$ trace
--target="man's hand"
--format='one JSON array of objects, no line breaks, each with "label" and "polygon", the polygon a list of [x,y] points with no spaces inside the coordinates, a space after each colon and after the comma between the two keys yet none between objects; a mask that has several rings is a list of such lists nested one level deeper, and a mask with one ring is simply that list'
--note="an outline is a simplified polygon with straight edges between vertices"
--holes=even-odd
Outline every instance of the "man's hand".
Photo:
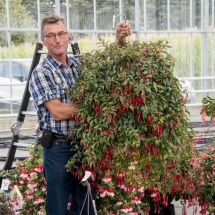
[{"label": "man's hand", "polygon": [[123,45],[125,41],[125,38],[131,34],[132,33],[132,29],[129,21],[127,20],[122,22],[121,22],[117,25],[116,30],[116,40],[117,40],[119,45]]}]

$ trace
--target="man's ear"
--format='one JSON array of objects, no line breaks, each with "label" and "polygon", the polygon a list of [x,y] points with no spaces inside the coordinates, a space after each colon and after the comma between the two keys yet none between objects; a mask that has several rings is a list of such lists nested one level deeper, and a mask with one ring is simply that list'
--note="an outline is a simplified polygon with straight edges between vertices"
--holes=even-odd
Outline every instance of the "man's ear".
[{"label": "man's ear", "polygon": [[45,41],[43,36],[40,37],[40,38],[43,44],[44,45],[45,45]]}]

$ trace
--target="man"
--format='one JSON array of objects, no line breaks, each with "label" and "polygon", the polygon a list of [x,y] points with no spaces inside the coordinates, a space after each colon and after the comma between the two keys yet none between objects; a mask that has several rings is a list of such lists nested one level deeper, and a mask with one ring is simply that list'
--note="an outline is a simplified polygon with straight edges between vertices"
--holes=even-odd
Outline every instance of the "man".
[{"label": "man", "polygon": [[[41,40],[48,50],[47,56],[35,69],[32,74],[29,86],[29,90],[36,104],[40,129],[44,132],[40,143],[44,146],[43,152],[44,160],[44,174],[47,184],[46,209],[47,215],[65,215],[67,210],[68,198],[72,195],[71,210],[71,215],[79,215],[81,211],[83,215],[87,215],[89,210],[89,215],[94,215],[94,210],[91,201],[88,206],[88,201],[84,204],[85,199],[87,191],[87,186],[83,186],[77,178],[69,172],[67,172],[65,166],[70,158],[75,154],[75,150],[71,150],[73,146],[67,139],[68,131],[73,121],[72,116],[74,116],[76,110],[76,106],[71,104],[65,93],[65,89],[73,87],[76,76],[82,74],[78,66],[77,59],[75,56],[67,56],[66,52],[69,40],[69,35],[67,31],[64,19],[56,14],[43,19],[41,25]],[[116,30],[116,37],[118,44],[123,45],[127,36],[132,33],[131,27],[129,21],[118,23]],[[94,200],[95,198],[95,188],[92,188],[92,194]],[[82,209],[83,203],[84,205],[83,210]]]}]

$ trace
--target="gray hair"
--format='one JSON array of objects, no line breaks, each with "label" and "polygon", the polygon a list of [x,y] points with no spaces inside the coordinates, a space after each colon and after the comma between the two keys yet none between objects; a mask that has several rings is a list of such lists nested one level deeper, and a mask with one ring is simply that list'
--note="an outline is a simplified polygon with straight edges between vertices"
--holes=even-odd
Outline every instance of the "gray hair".
[{"label": "gray hair", "polygon": [[64,18],[59,16],[60,15],[53,14],[55,15],[51,15],[46,17],[42,19],[41,26],[41,32],[43,36],[43,31],[46,24],[50,24],[57,23],[59,21],[60,21],[66,26],[65,20]]}]

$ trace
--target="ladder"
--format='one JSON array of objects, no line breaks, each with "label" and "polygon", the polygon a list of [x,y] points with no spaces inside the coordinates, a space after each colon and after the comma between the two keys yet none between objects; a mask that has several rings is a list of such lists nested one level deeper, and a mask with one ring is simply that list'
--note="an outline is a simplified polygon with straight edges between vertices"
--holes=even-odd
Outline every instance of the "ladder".
[{"label": "ladder", "polygon": [[[20,138],[20,129],[25,119],[26,114],[27,115],[32,116],[37,116],[37,112],[33,112],[27,111],[29,101],[31,96],[29,90],[28,90],[30,78],[33,71],[39,62],[41,57],[41,54],[47,54],[47,52],[42,50],[43,48],[43,44],[37,41],[33,57],[33,59],[28,76],[28,77],[20,107],[16,121],[16,122],[11,125],[11,130],[13,133],[9,146],[9,148],[4,166],[2,170],[10,170],[12,167],[15,158],[15,154],[17,149],[17,147],[27,147],[26,143],[21,143],[19,142]],[[70,42],[72,48],[72,52],[70,51],[66,52],[69,54],[73,54],[76,55],[80,54],[80,50],[77,42],[73,41]],[[34,139],[38,139],[36,135]],[[35,129],[37,135],[37,129]]]}]

